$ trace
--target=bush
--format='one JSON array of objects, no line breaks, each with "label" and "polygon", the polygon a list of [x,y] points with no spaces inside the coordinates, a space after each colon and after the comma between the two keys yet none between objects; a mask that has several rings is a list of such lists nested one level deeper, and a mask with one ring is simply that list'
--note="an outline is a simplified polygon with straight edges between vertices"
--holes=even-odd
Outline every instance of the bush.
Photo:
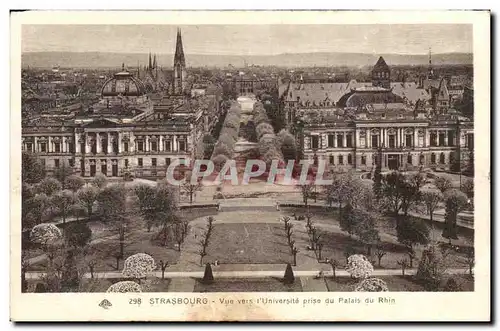
[{"label": "bush", "polygon": [[256,130],[257,135],[257,139],[260,139],[263,135],[268,134],[274,134],[274,131],[272,127],[269,123],[261,123],[257,125]]},{"label": "bush", "polygon": [[443,288],[443,291],[448,292],[458,292],[462,290],[461,286],[458,283],[455,279],[455,278],[451,277],[453,278],[449,278]]},{"label": "bush", "polygon": [[67,225],[64,230],[64,236],[66,241],[68,245],[75,247],[84,247],[90,240],[92,236],[92,232],[89,226],[84,222],[72,222]]},{"label": "bush", "polygon": [[49,223],[43,223],[37,225],[33,227],[30,233],[30,239],[33,243],[37,243],[42,244],[51,243],[57,240],[63,236],[60,230],[56,225]]},{"label": "bush", "polygon": [[226,156],[222,154],[218,154],[220,155],[215,156],[212,160],[214,164],[214,168],[218,171],[220,171],[223,167],[229,158]]},{"label": "bush", "polygon": [[109,293],[126,293],[133,292],[137,293],[142,292],[140,285],[132,281],[121,281],[119,282],[114,284],[109,287],[106,292]]},{"label": "bush", "polygon": [[287,284],[291,284],[294,283],[295,279],[292,267],[290,263],[288,263],[284,274],[283,283]]},{"label": "bush", "polygon": [[143,278],[147,276],[147,274],[155,270],[156,268],[155,262],[153,258],[149,255],[144,253],[137,253],[127,258],[124,263],[124,267],[122,272],[125,277],[139,278]]},{"label": "bush", "polygon": [[365,256],[360,254],[356,254],[348,257],[346,269],[349,274],[354,278],[366,278],[370,276],[373,272],[373,266]]},{"label": "bush", "polygon": [[205,267],[204,275],[202,281],[207,284],[212,283],[214,280],[212,269],[210,264],[208,262]]},{"label": "bush", "polygon": [[421,283],[427,291],[437,291],[445,273],[446,267],[443,255],[441,251],[438,247],[433,245],[423,251],[419,264],[416,276],[417,281]]},{"label": "bush", "polygon": [[370,278],[362,280],[356,287],[355,290],[357,292],[384,292],[388,291],[388,289],[387,285],[383,280],[376,278]]}]

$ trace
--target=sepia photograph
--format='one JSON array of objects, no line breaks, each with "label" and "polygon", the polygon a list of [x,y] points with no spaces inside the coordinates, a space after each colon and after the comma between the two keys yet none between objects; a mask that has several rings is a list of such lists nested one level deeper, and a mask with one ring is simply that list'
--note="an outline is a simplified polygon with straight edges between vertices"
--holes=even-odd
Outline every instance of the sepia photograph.
[{"label": "sepia photograph", "polygon": [[[324,12],[316,22],[312,13],[244,12],[208,13],[204,20],[185,11],[170,15],[154,12],[151,21],[129,23],[130,13],[118,13],[107,23],[103,13],[74,13],[75,20],[50,21],[50,13],[18,13],[13,36],[12,127],[12,188],[18,199],[11,216],[11,299],[25,297],[33,311],[10,312],[21,320],[64,319],[63,313],[43,315],[43,300],[92,297],[85,320],[115,320],[113,310],[125,320],[140,310],[144,320],[161,319],[161,311],[174,308],[186,311],[164,320],[290,320],[290,308],[303,310],[295,317],[302,320],[374,320],[347,312],[332,316],[331,310],[396,307],[402,319],[413,318],[401,310],[432,304],[435,297],[445,296],[435,313],[461,320],[459,311],[448,312],[446,304],[477,303],[478,319],[489,318],[490,247],[489,182],[489,57],[489,37],[476,41],[477,21],[489,32],[489,12],[443,12],[428,19],[410,12],[407,23],[387,12]],[[68,309],[87,310],[87,301],[67,305]]]}]

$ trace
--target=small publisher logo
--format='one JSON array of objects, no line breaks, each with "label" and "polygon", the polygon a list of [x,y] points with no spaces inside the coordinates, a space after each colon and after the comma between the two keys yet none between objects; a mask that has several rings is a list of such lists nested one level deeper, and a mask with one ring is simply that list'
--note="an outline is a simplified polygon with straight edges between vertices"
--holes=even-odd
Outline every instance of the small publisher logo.
[{"label": "small publisher logo", "polygon": [[105,299],[100,302],[99,306],[105,309],[110,309],[108,308],[113,306],[112,305],[110,301],[106,299]]}]

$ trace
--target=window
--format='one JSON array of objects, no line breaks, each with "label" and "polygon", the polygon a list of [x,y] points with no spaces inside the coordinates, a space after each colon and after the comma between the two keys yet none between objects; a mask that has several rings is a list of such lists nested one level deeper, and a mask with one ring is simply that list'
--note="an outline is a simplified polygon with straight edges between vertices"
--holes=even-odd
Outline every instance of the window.
[{"label": "window", "polygon": [[59,159],[55,159],[54,162],[54,164],[55,168],[59,168],[60,164],[60,160]]},{"label": "window", "polygon": [[26,143],[26,151],[31,152],[33,151],[33,148],[32,143]]},{"label": "window", "polygon": [[155,158],[153,158],[152,157],[151,162],[152,167],[156,167],[157,165],[157,159]]},{"label": "window", "polygon": [[54,152],[56,153],[60,153],[61,151],[61,144],[59,143],[54,143]]},{"label": "window", "polygon": [[80,151],[83,155],[85,153],[86,149],[86,144],[84,143],[80,143]]},{"label": "window", "polygon": [[350,154],[348,154],[347,159],[347,163],[350,165],[352,165],[352,155]]},{"label": "window", "polygon": [[107,140],[103,140],[101,143],[101,149],[103,153],[107,154],[108,152],[108,142]]},{"label": "window", "polygon": [[433,147],[437,146],[437,134],[435,133],[431,133],[430,136],[430,146]]},{"label": "window", "polygon": [[69,142],[68,144],[69,152],[71,153],[75,153],[75,144],[73,142]]},{"label": "window", "polygon": [[171,162],[170,158],[166,158],[165,160],[165,164],[167,168],[169,166]]},{"label": "window", "polygon": [[171,151],[171,141],[169,140],[165,141],[164,142],[164,150],[167,151]]},{"label": "window", "polygon": [[407,156],[407,162],[408,164],[412,164],[412,156],[413,155],[409,154]]},{"label": "window", "polygon": [[129,166],[129,160],[127,159],[124,160],[125,168],[128,168]]},{"label": "window", "polygon": [[422,153],[420,156],[420,160],[419,161],[420,165],[423,165],[425,161],[425,157]]},{"label": "window", "polygon": [[180,142],[179,140],[179,151],[186,151],[186,142],[181,140]]},{"label": "window", "polygon": [[142,141],[138,141],[137,144],[137,150],[141,152],[144,151],[144,143]]},{"label": "window", "polygon": [[436,156],[433,152],[431,155],[431,164],[436,164]]},{"label": "window", "polygon": [[389,148],[395,148],[395,135],[389,135]]},{"label": "window", "polygon": [[124,146],[123,144],[124,148],[124,152],[129,152],[129,143],[128,142],[124,142]]},{"label": "window", "polygon": [[328,147],[334,147],[334,143],[335,135],[331,134],[329,134],[328,137]]},{"label": "window", "polygon": [[366,165],[366,156],[361,156],[361,163],[362,165]]},{"label": "window", "polygon": [[143,159],[142,158],[138,158],[138,166],[141,167],[143,166]]},{"label": "window", "polygon": [[351,148],[352,146],[352,134],[347,134],[346,137],[346,147],[347,147]]},{"label": "window", "polygon": [[371,138],[371,142],[372,148],[378,148],[379,136],[377,135],[372,135]]},{"label": "window", "polygon": [[411,134],[407,134],[406,136],[405,134],[405,146],[408,147],[412,147],[413,145],[413,136]]},{"label": "window", "polygon": [[156,141],[152,141],[151,144],[151,151],[157,151],[157,143]]},{"label": "window", "polygon": [[47,147],[46,143],[40,143],[40,152],[46,153],[47,151]]},{"label": "window", "polygon": [[338,161],[339,165],[343,165],[343,155],[339,155],[338,157],[339,163]]},{"label": "window", "polygon": [[329,163],[332,165],[334,165],[334,157],[335,156],[331,155],[329,157]]},{"label": "window", "polygon": [[74,167],[75,165],[75,160],[74,159],[70,159],[69,161],[69,165],[70,167]]},{"label": "window", "polygon": [[473,134],[467,134],[467,146],[469,149],[473,149],[474,147],[474,138]]},{"label": "window", "polygon": [[343,144],[343,135],[337,135],[337,147],[344,147]]},{"label": "window", "polygon": [[319,144],[319,137],[317,136],[312,136],[311,139],[311,144],[313,149],[317,149]]},{"label": "window", "polygon": [[448,130],[448,146],[455,146],[455,132],[450,130],[449,132]]},{"label": "window", "polygon": [[444,133],[440,133],[439,136],[439,146],[445,146],[445,135]]},{"label": "window", "polygon": [[445,164],[445,157],[444,153],[441,153],[440,156],[440,162],[441,164]]}]

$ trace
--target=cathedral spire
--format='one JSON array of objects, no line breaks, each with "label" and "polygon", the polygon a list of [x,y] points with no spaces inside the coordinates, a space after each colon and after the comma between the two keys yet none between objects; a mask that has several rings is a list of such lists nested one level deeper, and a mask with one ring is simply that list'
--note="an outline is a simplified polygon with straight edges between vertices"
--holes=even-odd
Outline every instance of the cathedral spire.
[{"label": "cathedral spire", "polygon": [[432,65],[432,58],[431,47],[429,47],[429,54],[428,71],[428,78],[431,79],[432,79],[434,75]]},{"label": "cathedral spire", "polygon": [[174,65],[177,64],[181,64],[179,65],[185,66],[185,59],[183,49],[182,41],[181,30],[179,29],[178,28],[177,32],[176,49],[174,59]]},{"label": "cathedral spire", "polygon": [[158,67],[157,66],[156,54],[154,54],[153,67],[154,68]]},{"label": "cathedral spire", "polygon": [[152,66],[152,63],[151,52],[149,52],[149,57],[148,70],[151,70]]}]

